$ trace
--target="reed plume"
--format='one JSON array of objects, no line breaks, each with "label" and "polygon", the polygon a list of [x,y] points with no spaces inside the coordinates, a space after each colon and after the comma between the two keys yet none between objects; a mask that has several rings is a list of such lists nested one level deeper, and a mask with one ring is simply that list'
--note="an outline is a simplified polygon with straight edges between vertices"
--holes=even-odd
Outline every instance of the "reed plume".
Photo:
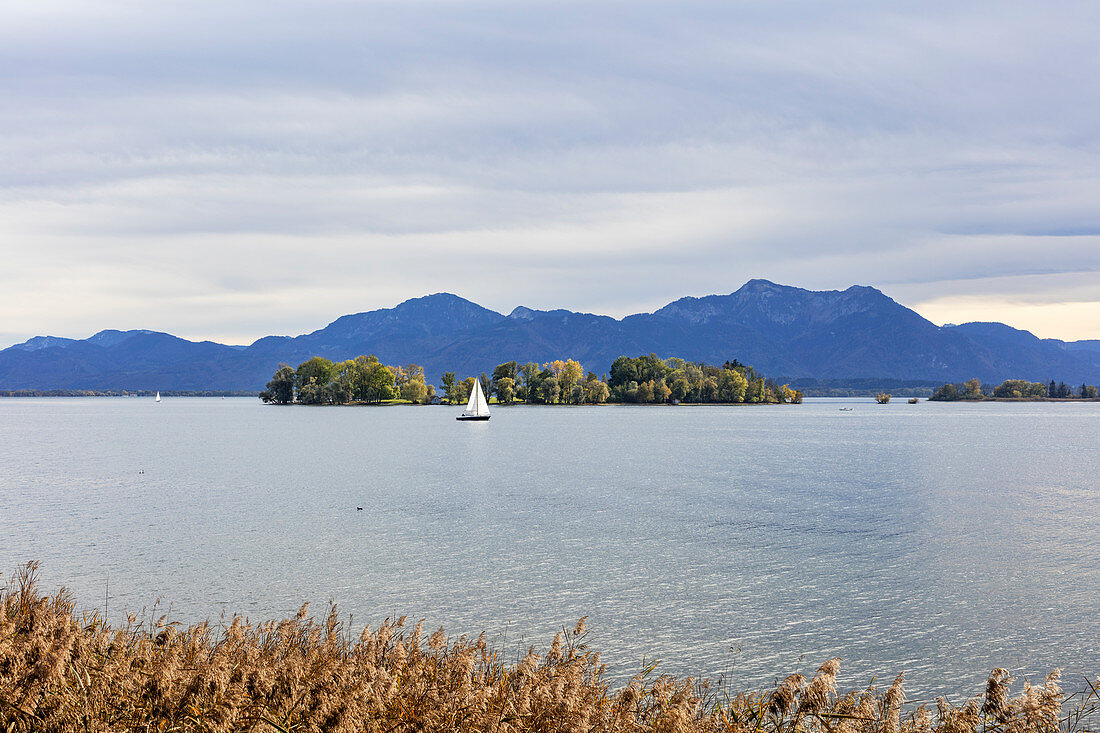
[{"label": "reed plume", "polygon": [[223,629],[205,623],[184,627],[163,617],[140,623],[132,616],[118,629],[96,614],[78,615],[68,593],[40,594],[35,583],[36,564],[24,566],[0,592],[0,732],[89,733],[93,731],[330,732],[460,731],[506,733],[556,731],[706,733],[1076,733],[1095,713],[1099,699],[1094,688],[1067,714],[1058,671],[1014,698],[1008,696],[1009,673],[998,668],[980,703],[977,697],[957,708],[941,700],[935,717],[924,706],[905,715],[901,674],[884,694],[869,688],[837,694],[838,659],[827,660],[810,679],[793,673],[770,691],[737,692],[690,678],[652,677],[650,666],[616,691],[604,679],[606,668],[588,645],[586,618],[558,634],[543,653],[531,648],[519,659],[507,660],[481,636],[449,639],[441,628],[425,638],[422,622],[409,629],[404,617],[349,635],[334,604],[322,617],[310,616],[307,603],[292,618],[253,624],[237,616]]}]

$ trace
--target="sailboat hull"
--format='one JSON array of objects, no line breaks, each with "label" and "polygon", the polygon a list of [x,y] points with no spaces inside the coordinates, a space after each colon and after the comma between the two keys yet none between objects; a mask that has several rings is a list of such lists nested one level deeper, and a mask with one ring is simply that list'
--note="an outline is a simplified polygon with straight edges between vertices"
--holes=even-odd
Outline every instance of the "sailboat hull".
[{"label": "sailboat hull", "polygon": [[486,421],[490,419],[490,415],[461,415],[456,417],[456,420],[483,421]]}]

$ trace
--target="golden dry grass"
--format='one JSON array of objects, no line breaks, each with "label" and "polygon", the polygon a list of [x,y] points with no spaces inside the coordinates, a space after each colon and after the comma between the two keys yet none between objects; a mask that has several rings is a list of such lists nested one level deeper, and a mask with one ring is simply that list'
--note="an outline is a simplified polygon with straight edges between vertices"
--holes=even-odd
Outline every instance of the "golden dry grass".
[{"label": "golden dry grass", "polygon": [[449,640],[441,629],[425,637],[420,624],[410,629],[401,618],[351,637],[333,606],[322,620],[310,618],[305,605],[294,618],[252,625],[238,618],[219,630],[206,623],[186,628],[160,620],[113,629],[96,616],[78,618],[66,592],[46,596],[37,590],[34,563],[22,568],[0,592],[0,731],[499,731],[727,731],[741,733],[1037,733],[1083,730],[1082,721],[1097,704],[1096,688],[1089,689],[1068,706],[1055,671],[1038,687],[1026,683],[1017,697],[1009,695],[1010,673],[994,669],[985,692],[958,708],[941,700],[935,713],[924,706],[905,712],[902,675],[887,690],[864,689],[838,694],[836,680],[840,659],[827,660],[810,679],[794,673],[770,691],[737,693],[690,679],[638,676],[622,689],[609,688],[598,655],[587,647],[584,621],[556,636],[547,650],[507,661],[482,638]]}]

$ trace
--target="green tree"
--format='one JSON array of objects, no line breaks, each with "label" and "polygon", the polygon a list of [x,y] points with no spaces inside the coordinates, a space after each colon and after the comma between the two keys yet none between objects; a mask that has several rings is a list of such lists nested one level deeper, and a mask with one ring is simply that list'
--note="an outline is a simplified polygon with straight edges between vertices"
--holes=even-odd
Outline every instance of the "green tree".
[{"label": "green tree", "polygon": [[334,377],[332,383],[332,400],[337,404],[343,404],[352,401],[358,367],[354,359],[334,364]]},{"label": "green tree", "polygon": [[703,378],[700,384],[700,401],[710,403],[718,401],[719,397],[719,389],[717,379],[711,375]]},{"label": "green tree", "polygon": [[510,361],[497,365],[494,369],[491,376],[491,381],[495,392],[499,381],[506,378],[512,380],[512,386],[514,390],[519,378],[520,367],[516,361]]},{"label": "green tree", "polygon": [[427,386],[422,379],[408,379],[401,387],[400,392],[401,398],[416,404],[422,403],[426,400],[428,391]]},{"label": "green tree", "polygon": [[444,399],[450,404],[456,404],[459,400],[459,393],[456,380],[456,376],[454,372],[445,372],[441,378],[441,385],[444,392]]},{"label": "green tree", "polygon": [[260,397],[265,403],[288,404],[294,401],[295,369],[284,363],[280,363],[272,378],[266,385],[266,389],[260,393]]},{"label": "green tree", "polygon": [[474,377],[467,377],[466,379],[458,383],[458,401],[460,404],[467,403],[473,391],[475,379]]},{"label": "green tree", "polygon": [[961,398],[960,391],[957,385],[948,383],[936,389],[929,399],[933,401],[956,401]]},{"label": "green tree", "polygon": [[394,371],[376,360],[366,366],[363,378],[363,388],[364,396],[367,401],[380,402],[394,397],[396,393],[396,377]]},{"label": "green tree", "polygon": [[554,404],[558,402],[560,395],[560,385],[557,377],[548,371],[540,374],[539,397],[545,404]]},{"label": "green tree", "polygon": [[633,359],[624,355],[617,358],[612,363],[609,374],[608,385],[612,389],[619,387],[624,387],[633,381],[638,381],[638,373]]},{"label": "green tree", "polygon": [[685,376],[680,376],[673,380],[670,386],[671,390],[671,398],[680,401],[686,401],[691,393],[691,385]]},{"label": "green tree", "polygon": [[592,378],[587,380],[585,386],[585,400],[590,403],[595,404],[601,404],[607,402],[610,392],[607,384],[592,375]]},{"label": "green tree", "polygon": [[749,382],[741,372],[735,369],[727,369],[723,368],[717,380],[718,394],[717,400],[721,402],[738,403],[745,402],[749,386]]},{"label": "green tree", "polygon": [[335,371],[333,362],[323,357],[315,356],[299,365],[295,374],[295,384],[298,394],[299,402],[306,404],[320,404],[332,401],[331,384]]},{"label": "green tree", "polygon": [[653,382],[653,402],[662,404],[668,401],[671,395],[671,390],[667,385],[663,378],[659,378]]},{"label": "green tree", "polygon": [[495,382],[495,392],[500,403],[508,404],[513,401],[515,390],[515,383],[513,379],[509,377],[500,377]]},{"label": "green tree", "polygon": [[540,371],[538,364],[534,362],[527,362],[519,369],[519,373],[522,383],[523,398],[525,402],[529,401],[537,397],[537,389],[535,382],[539,379]]}]

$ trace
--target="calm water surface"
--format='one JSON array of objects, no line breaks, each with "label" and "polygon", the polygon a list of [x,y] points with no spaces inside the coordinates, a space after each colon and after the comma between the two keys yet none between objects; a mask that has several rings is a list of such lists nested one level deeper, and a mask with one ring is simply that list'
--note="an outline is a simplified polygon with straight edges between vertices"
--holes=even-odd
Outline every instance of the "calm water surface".
[{"label": "calm water surface", "polygon": [[1100,672],[1100,404],[952,404],[819,400],[797,407],[637,407],[496,409],[490,423],[457,423],[454,408],[277,408],[249,399],[99,399],[0,399],[0,570],[7,576],[24,560],[39,559],[46,587],[69,586],[83,608],[103,608],[109,573],[109,613],[114,620],[157,603],[186,623],[238,613],[259,620],[291,614],[307,599],[320,614],[332,598],[357,626],[404,613],[455,634],[486,631],[501,644],[547,644],[556,630],[589,615],[594,643],[619,679],[640,669],[643,653],[667,673],[715,676],[731,670],[736,683],[753,687],[840,655],[842,685],[854,686],[906,671],[911,699],[975,691],[994,665],[1036,676],[1063,665],[1067,679]]}]

